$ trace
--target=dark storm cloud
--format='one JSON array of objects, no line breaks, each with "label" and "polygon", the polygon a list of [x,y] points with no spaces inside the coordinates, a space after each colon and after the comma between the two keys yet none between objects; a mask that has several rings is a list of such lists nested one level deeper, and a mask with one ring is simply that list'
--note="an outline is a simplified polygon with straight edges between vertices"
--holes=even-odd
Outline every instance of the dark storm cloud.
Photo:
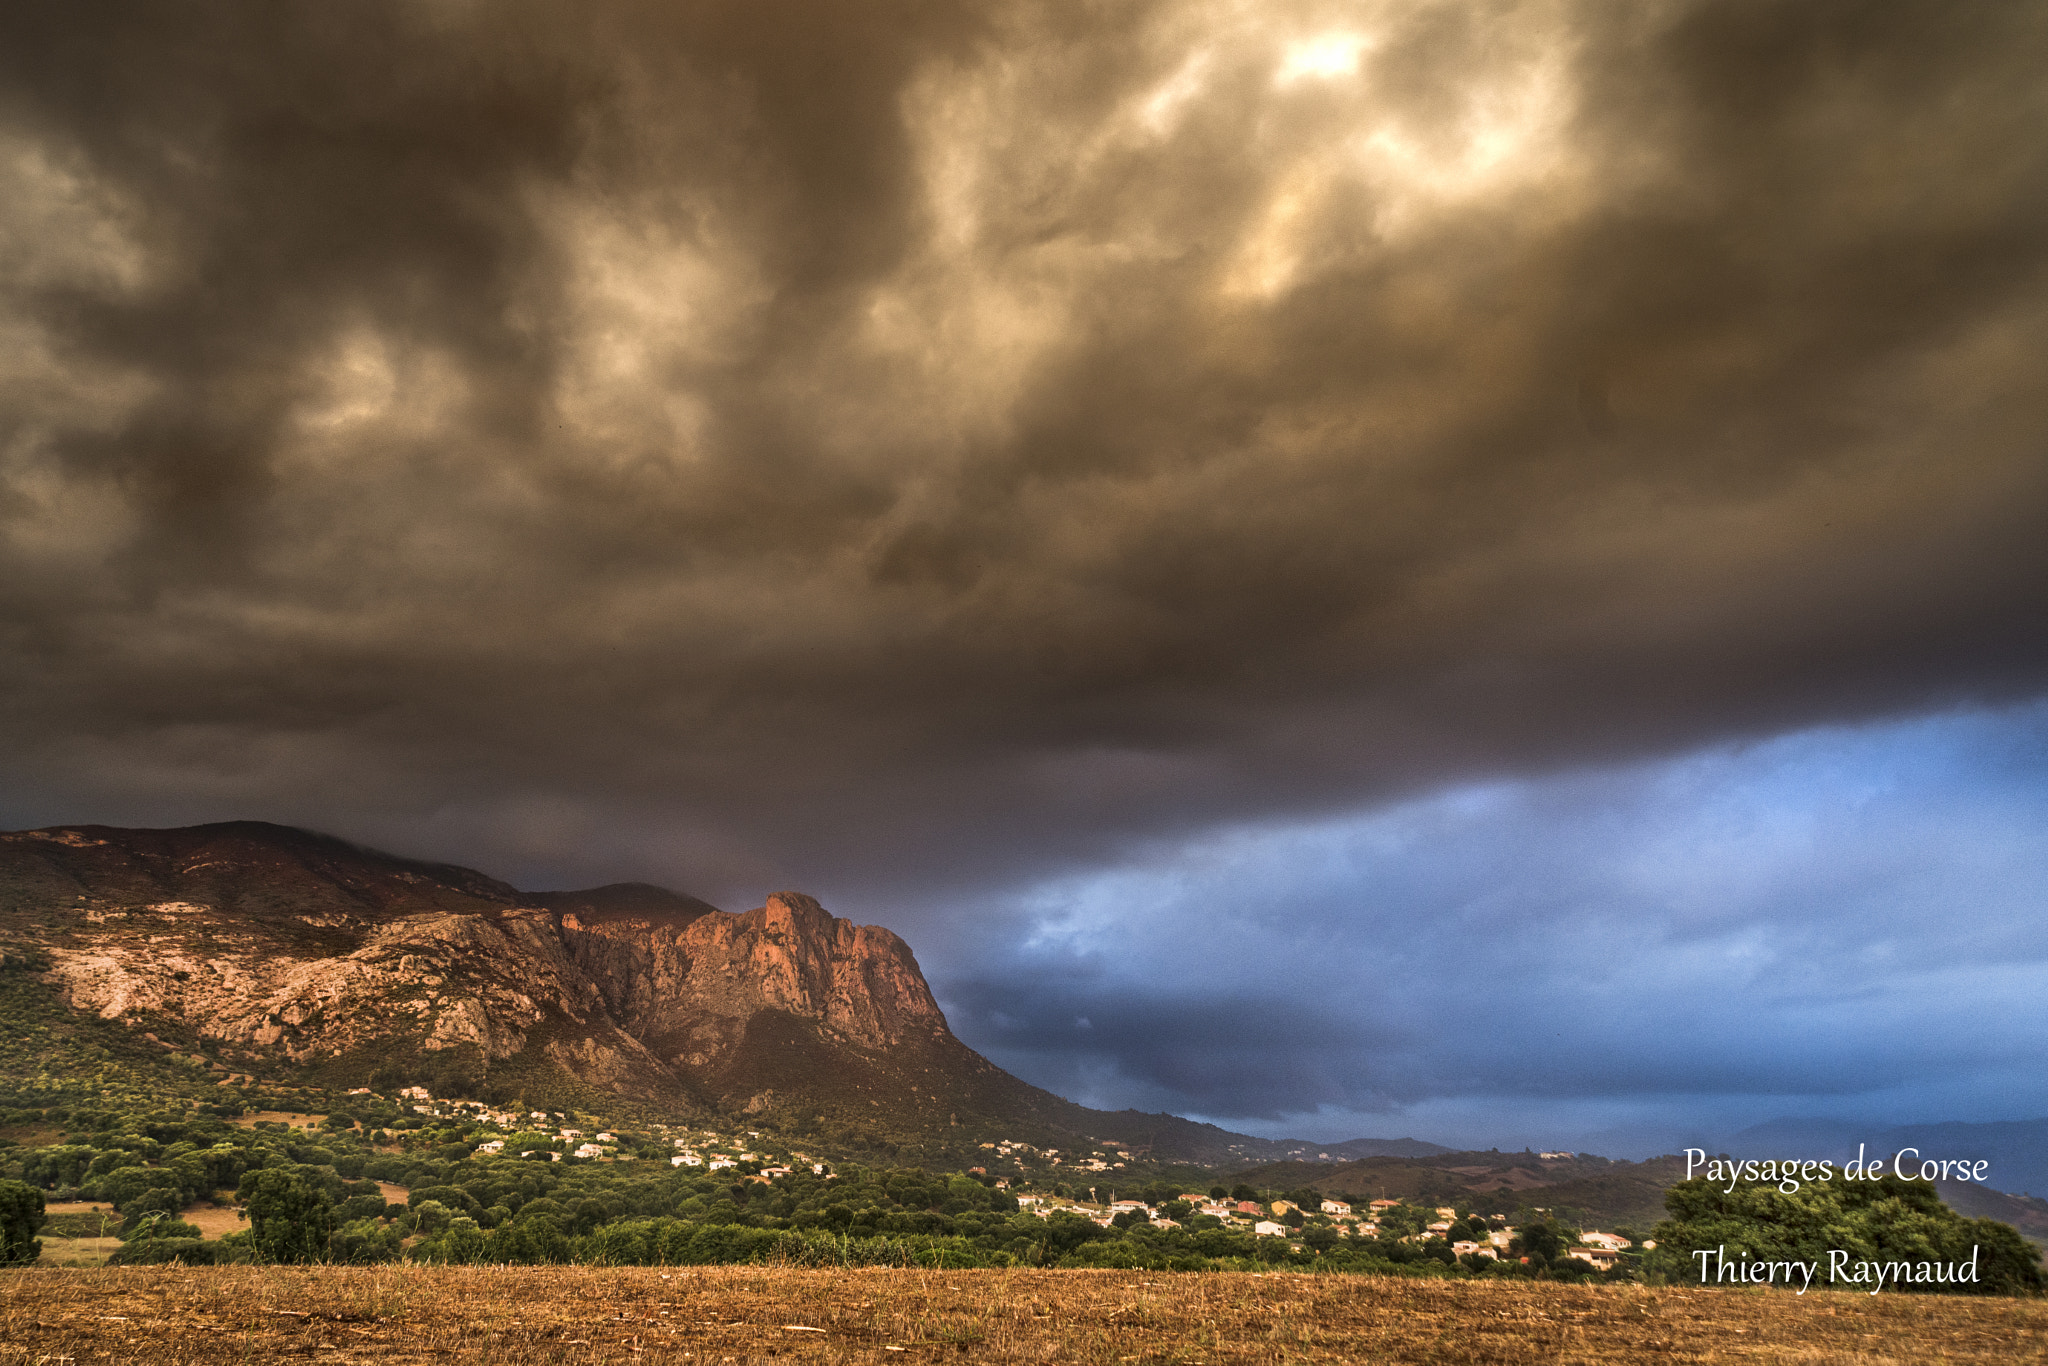
[{"label": "dark storm cloud", "polygon": [[822,889],[961,885],[1208,821],[1376,798],[1463,776],[1684,747],[1731,735],[2041,689],[2048,561],[2042,548],[2048,23],[2034,8],[1852,4],[1221,6],[474,5],[28,5],[1,15],[0,574],[10,823],[272,815],[545,880],[653,875],[717,897],[792,878]]},{"label": "dark storm cloud", "polygon": [[2048,1105],[2034,1001],[2048,980],[2048,929],[2037,915],[2048,869],[2048,707],[1813,732],[1666,761],[1476,786],[1326,820],[1243,826],[1153,848],[1118,865],[1011,890],[931,946],[953,967],[939,987],[955,1027],[1004,1065],[1066,1094],[1328,1137],[1408,1133],[1445,1142],[1555,1145],[1624,1123],[1694,1143],[1776,1114],[1821,1112],[1866,1119],[2034,1115]]}]

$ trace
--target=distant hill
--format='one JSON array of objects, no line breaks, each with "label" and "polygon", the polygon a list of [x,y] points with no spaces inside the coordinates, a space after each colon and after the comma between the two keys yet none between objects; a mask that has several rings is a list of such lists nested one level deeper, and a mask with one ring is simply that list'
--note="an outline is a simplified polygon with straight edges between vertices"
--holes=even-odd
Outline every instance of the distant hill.
[{"label": "distant hill", "polygon": [[[1377,1157],[1344,1164],[1282,1162],[1246,1169],[1235,1177],[1255,1186],[1276,1189],[1313,1188],[1326,1194],[1359,1199],[1393,1198],[1421,1204],[1469,1205],[1484,1212],[1512,1214],[1523,1208],[1543,1208],[1580,1225],[1629,1226],[1646,1231],[1665,1217],[1665,1191],[1685,1177],[1685,1158],[1667,1155],[1640,1162],[1616,1161],[1584,1154],[1549,1160],[1533,1153],[1446,1152],[1420,1157]],[[2008,1222],[2035,1243],[2048,1248],[2048,1201],[2013,1195],[1972,1183],[1937,1182],[1942,1199],[1960,1214]]]},{"label": "distant hill", "polygon": [[1419,1158],[1449,1153],[1455,1150],[1443,1146],[1410,1138],[1392,1139],[1360,1138],[1327,1147],[1318,1151],[1327,1151],[1335,1157],[1352,1160],[1383,1156],[1390,1157]]},{"label": "distant hill", "polygon": [[1663,1193],[1684,1174],[1682,1160],[1666,1157],[1643,1163],[1617,1162],[1586,1155],[1547,1159],[1533,1153],[1466,1152],[1438,1149],[1435,1153],[1415,1156],[1377,1156],[1342,1164],[1284,1162],[1252,1168],[1237,1176],[1252,1185],[1277,1189],[1308,1187],[1328,1194],[1360,1199],[1401,1199],[1412,1203],[1464,1205],[1509,1215],[1526,1206],[1550,1209],[1599,1225],[1632,1224],[1645,1228],[1664,1216]]},{"label": "distant hill", "polygon": [[1836,1120],[1787,1118],[1756,1125],[1728,1137],[1717,1146],[1735,1156],[1765,1158],[1793,1156],[1841,1161],[1855,1157],[1860,1143],[1868,1156],[1887,1156],[1907,1148],[1917,1149],[1922,1158],[1990,1161],[1985,1184],[2006,1194],[2048,1194],[2048,1118],[1980,1123],[1951,1122],[1877,1127]]}]

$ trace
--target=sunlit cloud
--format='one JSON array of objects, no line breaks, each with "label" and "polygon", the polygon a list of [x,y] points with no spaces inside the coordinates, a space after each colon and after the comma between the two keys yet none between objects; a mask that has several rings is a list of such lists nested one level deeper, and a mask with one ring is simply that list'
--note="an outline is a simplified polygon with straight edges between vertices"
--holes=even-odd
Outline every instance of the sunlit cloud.
[{"label": "sunlit cloud", "polygon": [[1367,36],[1355,33],[1333,32],[1288,42],[1274,76],[1274,84],[1284,87],[1307,79],[1330,80],[1356,74],[1360,66],[1362,55],[1372,47],[1372,41]]}]

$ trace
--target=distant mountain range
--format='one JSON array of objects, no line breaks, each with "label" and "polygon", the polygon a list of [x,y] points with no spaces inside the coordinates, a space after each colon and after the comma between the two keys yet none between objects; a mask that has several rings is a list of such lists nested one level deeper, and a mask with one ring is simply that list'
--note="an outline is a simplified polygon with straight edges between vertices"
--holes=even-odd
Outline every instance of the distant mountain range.
[{"label": "distant mountain range", "polygon": [[[302,830],[254,821],[161,830],[79,826],[0,834],[0,966],[33,964],[52,1013],[111,1021],[204,1075],[330,1088],[428,1086],[434,1093],[548,1105],[625,1101],[674,1116],[741,1119],[839,1146],[966,1162],[985,1143],[1004,1140],[1060,1150],[1067,1167],[1113,1173],[1186,1165],[1221,1172],[1259,1171],[1269,1184],[1433,1194],[1546,1191],[1542,1201],[1648,1220],[1674,1175],[1668,1162],[1547,1161],[1534,1154],[1466,1154],[1410,1138],[1318,1143],[1257,1138],[1167,1114],[1089,1110],[1007,1074],[953,1036],[908,945],[888,930],[835,918],[812,897],[787,891],[740,915],[664,888],[629,882],[579,891],[525,892],[471,869],[396,857]],[[1781,1120],[1733,1134],[1716,1146],[1739,1156],[1834,1158],[1914,1147],[1927,1157],[1988,1158],[1990,1186],[1947,1191],[1953,1203],[2048,1231],[2048,1204],[2015,1205],[1999,1192],[2048,1191],[2048,1120],[1864,1128],[1828,1120]]]},{"label": "distant mountain range", "polygon": [[1909,1148],[1918,1150],[1914,1161],[1925,1159],[1988,1160],[1985,1185],[2007,1193],[2048,1195],[2048,1118],[1982,1123],[1951,1122],[1874,1127],[1820,1118],[1787,1118],[1756,1125],[1727,1137],[1719,1146],[1731,1155],[1761,1159],[1793,1157],[1843,1161],[1855,1158],[1861,1144],[1867,1157],[1890,1156]]},{"label": "distant mountain range", "polygon": [[1446,1150],[1410,1139],[1361,1139],[1334,1145],[1254,1138],[1169,1115],[1094,1111],[1020,1081],[953,1036],[908,946],[890,931],[833,917],[812,897],[787,891],[740,915],[646,883],[533,894],[469,869],[396,857],[312,832],[254,821],[163,830],[78,826],[0,834],[0,954],[34,956],[63,1009],[119,1022],[221,1077],[264,1076],[336,1088],[413,1086],[507,1101],[605,1095],[679,1115],[718,1114],[830,1139],[958,1152],[998,1138],[1062,1150],[1081,1162],[1238,1166],[1292,1159],[1338,1162],[1377,1155],[1420,1157]]}]

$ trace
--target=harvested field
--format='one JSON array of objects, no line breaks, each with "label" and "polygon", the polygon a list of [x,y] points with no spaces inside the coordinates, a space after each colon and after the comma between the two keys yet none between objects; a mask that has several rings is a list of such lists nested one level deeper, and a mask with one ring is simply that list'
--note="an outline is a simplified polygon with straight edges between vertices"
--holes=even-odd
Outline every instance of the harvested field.
[{"label": "harvested field", "polygon": [[1287,1275],[1011,1271],[793,1271],[768,1268],[170,1268],[0,1272],[0,1363],[127,1361],[147,1366],[234,1361],[501,1363],[872,1363],[926,1361],[1125,1363],[1637,1363],[2007,1363],[2048,1360],[2048,1302],[1982,1298],[1769,1293]]}]

